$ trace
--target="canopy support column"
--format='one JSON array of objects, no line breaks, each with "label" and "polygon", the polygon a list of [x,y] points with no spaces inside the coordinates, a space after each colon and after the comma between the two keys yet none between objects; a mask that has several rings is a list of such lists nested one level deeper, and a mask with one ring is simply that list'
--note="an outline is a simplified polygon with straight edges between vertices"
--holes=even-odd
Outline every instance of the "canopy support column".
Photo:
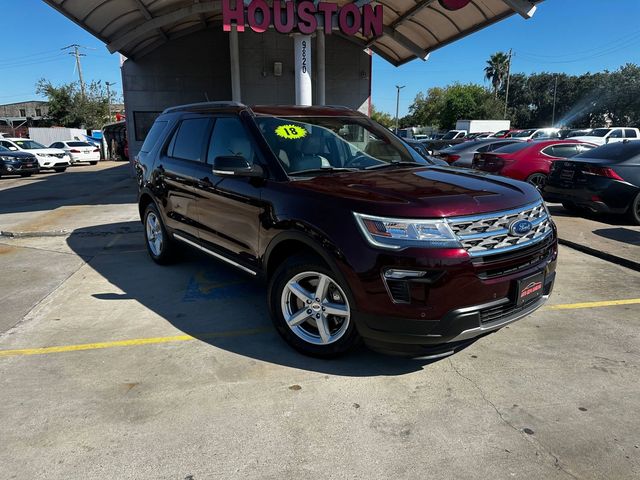
[{"label": "canopy support column", "polygon": [[241,102],[240,66],[239,51],[239,44],[237,26],[232,24],[229,34],[230,58],[231,89],[232,93],[232,101],[237,102]]},{"label": "canopy support column", "polygon": [[312,62],[311,35],[296,34],[293,36],[294,44],[295,66],[295,83],[296,105],[312,106]]}]

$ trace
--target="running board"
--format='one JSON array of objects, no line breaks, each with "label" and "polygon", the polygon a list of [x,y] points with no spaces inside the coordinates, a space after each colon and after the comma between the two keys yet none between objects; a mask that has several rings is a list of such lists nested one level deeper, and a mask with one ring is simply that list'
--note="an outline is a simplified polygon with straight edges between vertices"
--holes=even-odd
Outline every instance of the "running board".
[{"label": "running board", "polygon": [[254,276],[258,273],[238,263],[208,249],[190,240],[179,235],[174,233],[173,237],[208,254],[231,265],[244,271]]}]

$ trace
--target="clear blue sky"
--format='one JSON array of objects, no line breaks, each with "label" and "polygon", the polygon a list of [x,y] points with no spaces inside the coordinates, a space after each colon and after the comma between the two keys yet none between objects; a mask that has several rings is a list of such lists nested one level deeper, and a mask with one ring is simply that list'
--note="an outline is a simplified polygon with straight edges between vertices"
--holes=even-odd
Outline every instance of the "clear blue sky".
[{"label": "clear blue sky", "polygon": [[[640,0],[547,0],[541,4],[534,18],[528,21],[516,16],[433,53],[427,62],[417,60],[397,69],[378,57],[374,57],[372,91],[373,101],[377,108],[395,114],[395,84],[406,85],[401,95],[400,114],[404,114],[416,94],[433,86],[443,86],[455,81],[483,83],[483,68],[488,57],[496,51],[514,49],[513,69],[517,72],[564,72],[572,74],[617,68],[627,62],[640,63]],[[87,47],[81,64],[85,78],[118,83],[115,88],[120,93],[122,89],[118,56],[109,54],[102,43],[39,0],[1,0],[3,46],[0,50],[0,104],[36,98],[34,86],[38,79],[44,77],[56,84],[77,79],[74,58],[59,49],[76,42]]]}]

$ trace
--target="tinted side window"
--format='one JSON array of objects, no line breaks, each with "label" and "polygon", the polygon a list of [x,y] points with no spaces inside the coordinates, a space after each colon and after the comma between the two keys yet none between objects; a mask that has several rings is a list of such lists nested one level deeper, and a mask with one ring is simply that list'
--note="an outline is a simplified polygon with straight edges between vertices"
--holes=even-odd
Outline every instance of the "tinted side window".
[{"label": "tinted side window", "polygon": [[581,153],[587,152],[595,148],[594,146],[590,145],[583,144],[581,145],[577,145],[578,152]]},{"label": "tinted side window", "polygon": [[569,158],[574,156],[578,154],[578,151],[576,145],[556,145],[549,147],[542,152],[552,156],[562,158]]},{"label": "tinted side window", "polygon": [[233,117],[221,117],[216,120],[209,144],[207,158],[207,162],[212,164],[215,158],[222,156],[242,156],[251,164],[253,164],[255,154],[252,142],[250,138],[247,134],[239,118]]},{"label": "tinted side window", "polygon": [[148,153],[153,147],[158,140],[161,134],[164,130],[168,123],[167,121],[156,121],[147,135],[145,140],[141,148],[141,152]]},{"label": "tinted side window", "polygon": [[199,162],[202,161],[202,154],[205,137],[210,125],[210,120],[206,118],[196,118],[183,120],[174,135],[171,145],[169,155],[175,158]]},{"label": "tinted side window", "polygon": [[623,131],[619,129],[615,130],[614,129],[609,137],[610,138],[623,138]]},{"label": "tinted side window", "polygon": [[637,134],[635,130],[631,129],[625,129],[625,137],[628,138],[637,138]]}]

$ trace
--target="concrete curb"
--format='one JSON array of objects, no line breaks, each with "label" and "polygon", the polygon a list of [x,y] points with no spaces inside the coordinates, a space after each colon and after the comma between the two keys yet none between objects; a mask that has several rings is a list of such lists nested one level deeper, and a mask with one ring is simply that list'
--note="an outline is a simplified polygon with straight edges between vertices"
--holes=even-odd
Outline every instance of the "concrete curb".
[{"label": "concrete curb", "polygon": [[636,271],[640,272],[640,263],[632,260],[607,253],[578,243],[561,238],[558,239],[560,244],[587,254],[604,260]]}]

